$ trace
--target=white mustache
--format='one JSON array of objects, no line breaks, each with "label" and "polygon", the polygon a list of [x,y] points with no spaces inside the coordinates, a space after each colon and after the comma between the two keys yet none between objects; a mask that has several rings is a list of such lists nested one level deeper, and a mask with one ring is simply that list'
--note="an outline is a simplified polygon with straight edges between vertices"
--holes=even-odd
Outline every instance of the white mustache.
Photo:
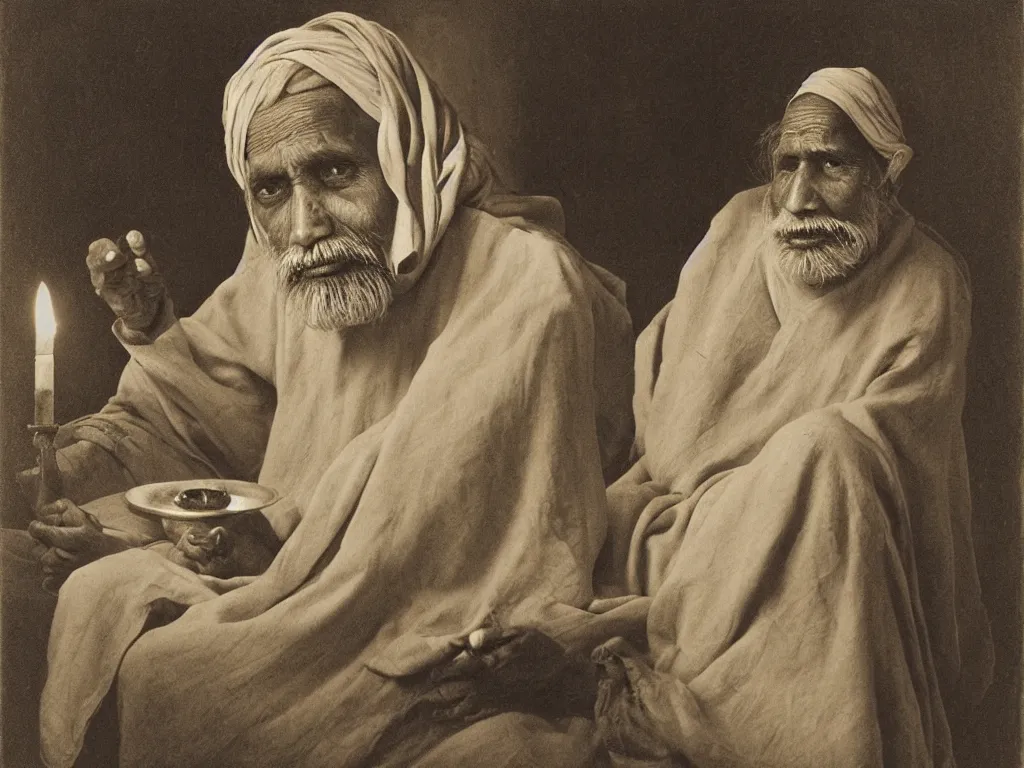
[{"label": "white mustache", "polygon": [[278,269],[282,279],[287,284],[293,284],[301,280],[304,273],[308,270],[328,265],[339,264],[356,266],[361,265],[380,268],[385,268],[386,262],[382,240],[375,235],[348,230],[319,241],[309,248],[298,245],[289,246],[278,250]]},{"label": "white mustache", "polygon": [[851,246],[859,240],[858,235],[853,226],[848,223],[829,216],[818,215],[808,218],[797,218],[787,211],[781,211],[775,218],[772,227],[774,237],[778,240],[788,242],[794,239],[827,237],[843,245]]}]

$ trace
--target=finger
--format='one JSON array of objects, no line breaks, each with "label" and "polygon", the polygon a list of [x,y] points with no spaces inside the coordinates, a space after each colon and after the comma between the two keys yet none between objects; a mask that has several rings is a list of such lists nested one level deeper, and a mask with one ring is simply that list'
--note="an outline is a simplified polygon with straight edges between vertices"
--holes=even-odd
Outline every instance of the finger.
[{"label": "finger", "polygon": [[134,268],[123,255],[114,251],[108,251],[105,256],[106,261],[100,266],[90,271],[90,280],[96,294],[102,296],[104,292],[117,291],[126,281],[128,277],[134,275]]},{"label": "finger", "polygon": [[189,533],[177,543],[176,550],[189,560],[197,563],[209,560],[211,554],[200,544],[195,544],[187,539],[194,534]]},{"label": "finger", "polygon": [[147,245],[144,237],[140,231],[133,229],[126,234],[125,238],[127,243],[133,254],[137,257],[144,257],[147,251]]},{"label": "finger", "polygon": [[50,547],[39,557],[39,561],[45,566],[55,567],[60,566],[70,561],[75,559],[73,555],[65,550],[58,548]]},{"label": "finger", "polygon": [[424,702],[436,707],[448,707],[453,706],[472,694],[474,690],[474,684],[466,679],[457,681],[448,681],[433,683],[430,688],[424,691],[421,698]]},{"label": "finger", "polygon": [[45,572],[53,572],[65,569],[69,566],[69,562],[73,559],[71,555],[65,551],[60,549],[50,547],[40,558],[40,562],[43,566]]},{"label": "finger", "polygon": [[481,655],[484,665],[493,670],[499,670],[509,665],[520,667],[534,665],[539,669],[553,664],[557,665],[564,656],[564,651],[555,641],[543,634],[532,630],[528,630],[521,634],[506,640]]},{"label": "finger", "polygon": [[103,529],[96,517],[68,500],[64,499],[57,503],[62,503],[64,508],[61,517],[61,522],[64,527],[75,527],[79,528],[87,526],[99,530]]},{"label": "finger", "polygon": [[59,520],[68,507],[66,500],[61,499],[42,505],[39,509],[39,519],[48,518],[55,518]]},{"label": "finger", "polygon": [[131,230],[125,237],[126,244],[130,249],[135,258],[134,263],[136,271],[140,277],[144,278],[152,276],[156,271],[156,263],[153,258],[151,250],[143,234],[138,230]]},{"label": "finger", "polygon": [[492,626],[477,629],[470,633],[468,637],[468,642],[470,647],[475,650],[480,650],[485,648],[503,636],[503,630],[499,627]]},{"label": "finger", "polygon": [[233,542],[230,533],[223,526],[219,526],[212,529],[208,535],[212,543],[214,555],[226,555],[231,551]]},{"label": "finger", "polygon": [[55,596],[61,587],[66,581],[73,571],[74,567],[62,569],[54,569],[44,570],[43,575],[43,588]]},{"label": "finger", "polygon": [[126,254],[128,261],[127,270],[139,277],[150,277],[152,273],[152,267],[146,260],[147,247],[143,235],[137,230],[131,230],[128,234],[121,237],[117,243],[119,249]]},{"label": "finger", "polygon": [[190,556],[186,553],[179,549],[175,549],[171,553],[168,558],[172,562],[189,570],[196,573],[201,573],[205,564]]},{"label": "finger", "polygon": [[56,577],[62,582],[75,570],[78,564],[73,562],[62,561],[58,563],[43,564],[42,571],[44,577]]},{"label": "finger", "polygon": [[429,676],[432,683],[442,683],[460,678],[470,677],[478,673],[485,667],[485,663],[479,656],[466,652],[462,652],[445,665],[432,669]]},{"label": "finger", "polygon": [[111,239],[103,238],[90,243],[87,259],[87,265],[92,275],[102,275],[124,267],[128,261],[128,256]]},{"label": "finger", "polygon": [[153,273],[152,267],[148,262],[141,258],[135,258],[133,265],[137,275],[141,278],[151,277]]},{"label": "finger", "polygon": [[52,526],[34,520],[29,526],[29,532],[35,538],[51,547],[60,548],[70,552],[78,551],[82,547],[84,530],[80,527]]},{"label": "finger", "polygon": [[30,536],[38,542],[48,547],[50,545],[42,538],[42,534],[49,529],[53,525],[35,520],[30,522],[27,529]]},{"label": "finger", "polygon": [[60,526],[63,522],[60,514],[46,515],[48,514],[37,514],[36,520],[47,525],[56,526]]},{"label": "finger", "polygon": [[37,561],[41,561],[42,557],[49,549],[48,547],[38,540],[33,539],[32,546],[32,554],[36,559]]}]

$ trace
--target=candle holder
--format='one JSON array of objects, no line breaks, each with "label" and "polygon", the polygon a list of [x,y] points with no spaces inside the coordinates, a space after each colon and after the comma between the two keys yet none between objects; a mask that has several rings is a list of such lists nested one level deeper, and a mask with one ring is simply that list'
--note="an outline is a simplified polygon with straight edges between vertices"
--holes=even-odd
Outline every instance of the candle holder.
[{"label": "candle holder", "polygon": [[35,512],[38,517],[44,505],[51,503],[63,497],[63,482],[57,465],[54,441],[60,425],[54,424],[35,424],[27,426],[33,437],[33,444],[38,452],[38,462],[39,474]]}]

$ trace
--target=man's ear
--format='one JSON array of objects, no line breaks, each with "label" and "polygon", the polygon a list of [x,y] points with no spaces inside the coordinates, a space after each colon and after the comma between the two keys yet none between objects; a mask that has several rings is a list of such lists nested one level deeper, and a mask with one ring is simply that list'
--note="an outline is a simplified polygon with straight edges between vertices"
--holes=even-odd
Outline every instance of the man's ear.
[{"label": "man's ear", "polygon": [[897,203],[897,195],[899,188],[899,183],[886,176],[882,181],[878,187],[878,199],[881,201],[883,213],[892,213]]},{"label": "man's ear", "polygon": [[883,184],[883,191],[886,195],[886,199],[890,202],[895,202],[901,185],[899,181],[890,178],[886,178]]}]

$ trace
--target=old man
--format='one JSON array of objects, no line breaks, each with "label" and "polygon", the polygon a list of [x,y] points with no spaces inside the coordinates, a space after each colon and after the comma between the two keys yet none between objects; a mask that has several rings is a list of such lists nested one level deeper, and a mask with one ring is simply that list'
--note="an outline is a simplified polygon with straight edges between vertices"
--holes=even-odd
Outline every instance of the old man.
[{"label": "old man", "polygon": [[971,509],[961,420],[971,303],[965,264],[940,238],[903,209],[895,198],[901,174],[911,157],[893,101],[882,83],[864,68],[815,71],[802,85],[765,141],[771,183],[738,195],[720,212],[682,271],[675,298],[646,329],[637,344],[636,463],[609,491],[612,533],[597,573],[607,594],[630,593],[652,598],[646,626],[649,648],[616,640],[596,652],[604,672],[597,717],[609,749],[629,765],[764,766],[952,766],[949,717],[981,696],[991,675],[992,647],[979,589],[971,536]]},{"label": "old man", "polygon": [[[105,692],[117,681],[121,766],[337,766],[409,761],[468,717],[502,707],[492,701],[464,706],[476,689],[424,701],[416,675],[522,636],[523,629],[550,631],[580,615],[591,599],[591,572],[607,528],[603,476],[630,440],[629,385],[632,333],[618,282],[580,259],[552,229],[561,217],[555,201],[503,195],[482,147],[464,131],[451,107],[394,34],[350,14],[332,13],[268,38],[226,86],[223,113],[229,166],[245,195],[252,227],[239,268],[191,318],[175,321],[141,237],[94,243],[88,258],[95,285],[121,315],[114,329],[132,356],[115,398],[102,412],[71,425],[78,448],[66,448],[70,476],[109,490],[124,476],[135,484],[175,477],[255,477],[284,496],[264,513],[282,548],[262,576],[207,571],[200,553],[184,563],[160,533],[123,520],[103,532],[75,503],[60,502],[65,526],[35,526],[36,535],[51,545],[50,571],[59,581],[61,557],[75,565],[60,592],[49,648],[49,673],[42,703],[42,751],[49,766],[71,766]],[[416,714],[448,710],[444,720]],[[97,554],[132,547],[84,565]],[[542,641],[541,657],[559,655]]]}]

